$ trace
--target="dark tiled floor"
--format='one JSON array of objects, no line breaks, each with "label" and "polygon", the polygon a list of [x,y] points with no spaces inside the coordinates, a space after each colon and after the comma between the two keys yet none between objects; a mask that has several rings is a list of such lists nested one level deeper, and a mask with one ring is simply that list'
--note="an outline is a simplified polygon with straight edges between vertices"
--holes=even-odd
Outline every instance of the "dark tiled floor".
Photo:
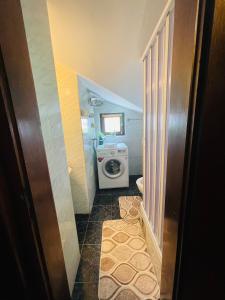
[{"label": "dark tiled floor", "polygon": [[97,245],[83,245],[81,259],[77,273],[76,280],[77,283],[82,283],[86,282],[97,283],[98,281],[99,273],[99,269],[100,249],[101,245],[99,244]]},{"label": "dark tiled floor", "polygon": [[72,299],[75,300],[98,300],[98,288],[99,266],[101,244],[102,224],[104,220],[120,219],[119,208],[119,204],[118,200],[120,196],[127,195],[140,195],[136,185],[136,180],[141,176],[130,176],[129,188],[97,190],[93,205],[92,211],[90,215],[76,215],[76,221],[81,254],[81,258],[76,278]]},{"label": "dark tiled floor", "polygon": [[88,225],[86,234],[84,244],[91,244],[89,245],[101,244],[102,225],[102,221],[94,222],[90,222],[92,221],[88,222]]},{"label": "dark tiled floor", "polygon": [[96,195],[94,202],[94,205],[112,205],[116,200],[116,196],[111,194],[100,194]]},{"label": "dark tiled floor", "polygon": [[98,283],[93,283],[87,282],[89,283],[75,283],[74,289],[73,292],[72,299],[81,300],[87,300],[85,299],[92,300],[97,300],[98,298]]},{"label": "dark tiled floor", "polygon": [[79,244],[82,245],[83,245],[85,236],[88,223],[89,222],[83,221],[79,221],[75,224],[77,224],[77,228],[78,236]]},{"label": "dark tiled floor", "polygon": [[76,214],[76,222],[80,222],[87,221],[89,220],[89,216],[91,215],[87,214]]},{"label": "dark tiled floor", "polygon": [[113,205],[112,206],[112,220],[120,219],[121,217],[120,216],[120,212],[119,205],[117,204]]},{"label": "dark tiled floor", "polygon": [[112,218],[112,205],[94,205],[92,209],[92,212],[90,216],[90,221],[100,221],[111,220]]}]

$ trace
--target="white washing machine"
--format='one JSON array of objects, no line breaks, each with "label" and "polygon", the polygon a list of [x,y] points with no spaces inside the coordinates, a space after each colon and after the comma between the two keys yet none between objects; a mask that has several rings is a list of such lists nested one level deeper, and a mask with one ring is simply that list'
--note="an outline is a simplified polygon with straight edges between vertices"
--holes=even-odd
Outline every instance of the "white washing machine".
[{"label": "white washing machine", "polygon": [[129,187],[129,178],[128,155],[128,150],[127,146],[123,143],[119,143],[117,144],[111,144],[99,145],[96,150],[97,154],[97,164],[98,168],[99,188],[104,189],[124,187]]}]

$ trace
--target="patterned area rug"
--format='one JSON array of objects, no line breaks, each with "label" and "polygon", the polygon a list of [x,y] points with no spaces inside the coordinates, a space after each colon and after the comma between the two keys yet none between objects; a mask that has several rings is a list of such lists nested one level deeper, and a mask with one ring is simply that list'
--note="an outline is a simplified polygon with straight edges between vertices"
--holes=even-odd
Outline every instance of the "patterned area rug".
[{"label": "patterned area rug", "polygon": [[139,222],[134,223],[130,223],[124,220],[112,220],[103,222],[100,270],[100,276],[98,294],[99,292],[99,299],[104,300],[114,299],[121,300],[154,300],[159,299],[159,287],[152,262],[147,250],[142,228]]},{"label": "patterned area rug", "polygon": [[140,218],[140,203],[142,200],[143,199],[139,196],[122,196],[118,198],[120,199],[119,200],[120,214],[121,218],[122,218],[129,223],[135,223],[139,222]]}]

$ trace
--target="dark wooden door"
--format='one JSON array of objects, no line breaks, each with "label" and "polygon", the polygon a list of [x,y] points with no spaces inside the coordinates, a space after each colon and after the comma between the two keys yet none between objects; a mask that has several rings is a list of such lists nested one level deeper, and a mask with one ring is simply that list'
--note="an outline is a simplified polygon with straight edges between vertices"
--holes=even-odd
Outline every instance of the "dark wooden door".
[{"label": "dark wooden door", "polygon": [[[1,85],[0,106],[1,110],[0,125],[1,134],[0,145],[1,189],[1,208],[1,228],[5,242],[0,243],[4,246],[4,253],[8,253],[14,257],[15,272],[18,276],[18,287],[28,299],[55,300],[69,300],[70,296],[57,218],[51,186],[41,128],[35,91],[26,38],[20,1],[14,0],[0,1],[0,29]],[[10,292],[13,292],[13,282],[4,280],[9,283]],[[0,259],[6,260],[3,254]],[[0,273],[4,276],[2,267]],[[12,273],[12,268],[7,270]]]},{"label": "dark wooden door", "polygon": [[16,128],[16,121],[13,113],[9,91],[2,57],[0,51],[0,126],[1,130],[0,157],[0,205],[1,227],[1,271],[1,280],[3,295],[3,299],[14,299],[19,296],[25,299],[51,299],[49,292],[50,291],[42,262],[37,232],[38,232],[35,221],[34,212],[31,203],[31,198],[23,161],[19,138]]},{"label": "dark wooden door", "polygon": [[181,250],[179,264],[179,268],[177,271],[178,282],[177,287],[176,299],[183,300],[193,300],[202,299],[206,300],[217,299],[225,299],[225,261],[224,257],[225,249],[225,219],[224,215],[225,209],[225,4],[224,0],[218,0],[214,1],[206,1],[205,14],[203,25],[202,44],[199,50],[200,54],[198,83],[196,87],[195,98],[195,113],[193,117],[192,142],[190,150],[190,157],[189,176],[186,189],[185,210],[183,217],[182,239],[180,241]]},{"label": "dark wooden door", "polygon": [[161,284],[161,299],[173,300],[174,287],[176,284],[176,265],[180,254],[179,245],[179,232],[182,221],[182,216],[181,212],[184,196],[183,191],[188,173],[186,162],[188,159],[188,149],[191,144],[192,132],[189,136],[189,129],[192,125],[193,95],[193,90],[197,79],[198,71],[196,62],[198,58],[198,44],[202,38],[201,19],[204,18],[204,1],[188,0],[175,0],[174,27],[171,84],[168,130],[168,143],[167,166],[165,204],[165,209],[163,239],[162,281]]},{"label": "dark wooden door", "polygon": [[171,86],[171,103],[168,142],[168,158],[165,211],[161,300],[166,299],[180,300],[215,299],[225,299],[224,236],[225,221],[224,214],[225,184],[225,55],[225,4],[223,0],[207,1],[175,0],[174,40]]},{"label": "dark wooden door", "polygon": [[[2,162],[1,160],[0,169],[0,246],[0,262],[1,270],[0,275],[1,285],[1,299],[5,300],[8,299],[15,299],[16,295],[20,295],[24,299],[28,299],[28,294],[26,284],[24,280],[24,275],[22,271],[20,261],[18,261],[17,251],[14,240],[12,230],[12,224],[10,224],[9,213],[10,215],[9,207],[6,206],[10,204],[9,188],[6,183],[5,176],[3,169]],[[13,289],[11,285],[13,281]]]}]

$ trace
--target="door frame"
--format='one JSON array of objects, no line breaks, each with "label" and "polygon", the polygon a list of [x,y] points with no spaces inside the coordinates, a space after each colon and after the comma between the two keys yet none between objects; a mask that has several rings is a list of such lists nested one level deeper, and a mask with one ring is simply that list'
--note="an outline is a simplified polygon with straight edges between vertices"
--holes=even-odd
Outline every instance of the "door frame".
[{"label": "door frame", "polygon": [[179,277],[178,269],[179,259],[182,249],[180,243],[180,238],[182,234],[182,220],[185,207],[183,206],[189,174],[189,170],[190,158],[189,153],[192,141],[192,136],[193,120],[195,112],[195,92],[198,82],[198,69],[199,49],[202,38],[202,20],[204,20],[205,8],[205,1],[197,0],[175,0],[174,17],[173,51],[172,56],[171,86],[168,128],[168,140],[167,163],[166,182],[163,236],[161,287],[161,299],[175,299],[176,289]]},{"label": "door frame", "polygon": [[[3,294],[6,299],[15,297],[18,290],[22,293],[24,299],[46,299],[51,299],[48,290],[44,267],[41,260],[41,252],[39,246],[38,236],[36,233],[36,225],[35,218],[32,207],[30,204],[30,192],[24,168],[24,163],[14,117],[11,105],[11,100],[2,56],[0,50],[0,116],[1,136],[0,159],[0,204],[1,226],[1,245],[5,245],[4,253],[1,257],[1,266],[4,270],[3,283]],[[12,281],[15,283],[14,288],[9,287]]]},{"label": "door frame", "polygon": [[225,103],[224,99],[225,91],[225,4],[223,0],[204,1],[204,17],[201,23],[201,41],[198,46],[198,53],[196,64],[198,73],[193,90],[192,98],[194,103],[192,114],[192,126],[188,128],[191,135],[191,142],[189,147],[187,168],[188,174],[184,191],[184,197],[182,205],[182,221],[178,243],[179,255],[176,262],[177,268],[175,276],[176,282],[174,289],[174,299],[184,300],[193,299],[225,299],[224,270],[224,260],[225,246],[221,241],[225,234],[224,202],[225,196],[225,161],[224,157],[225,149]]},{"label": "door frame", "polygon": [[[225,139],[220,137],[225,135],[225,86],[224,82],[225,74],[225,5],[223,0],[202,1],[188,0],[175,0],[174,42],[171,83],[171,101],[169,127],[167,173],[164,230],[163,258],[162,267],[162,294],[160,299],[186,300],[191,299],[225,299],[225,288],[221,278],[223,271],[219,264],[214,262],[214,258],[222,259],[222,255],[219,255],[217,242],[213,236],[224,236],[224,205],[219,199],[225,199],[224,178],[225,163],[224,159]],[[211,237],[214,243],[209,243]],[[218,202],[213,202],[214,197]],[[224,246],[220,245],[224,252]]]},{"label": "door frame", "polygon": [[[40,122],[36,96],[30,62],[21,6],[20,1],[12,0],[0,1],[0,47],[8,89],[8,94],[7,101],[3,102],[7,118],[10,125],[12,138],[13,135],[18,137],[14,142],[14,150],[18,153],[17,158],[21,166],[21,175],[25,178],[26,184],[26,188],[24,191],[27,203],[33,213],[34,221],[36,225],[33,238],[33,242],[38,241],[36,245],[40,254],[39,263],[44,275],[43,279],[45,287],[45,299],[64,300],[70,299],[70,295],[59,229],[52,191]],[[10,114],[7,114],[7,110],[11,110]]]},{"label": "door frame", "polygon": [[[200,166],[196,160],[195,151],[203,150],[207,143],[207,132],[199,145],[199,121],[197,112],[206,109],[205,114],[201,115],[201,126],[206,129],[211,125],[215,131],[219,128],[211,122],[216,120],[216,116],[222,123],[222,117],[218,108],[217,114],[212,117],[207,109],[211,103],[210,99],[214,96],[224,97],[225,91],[225,86],[219,77],[225,72],[216,73],[213,56],[217,55],[221,57],[225,44],[225,40],[221,25],[225,24],[223,0],[210,1],[211,5],[206,0],[176,0],[175,7],[174,42],[171,87],[171,118],[169,122],[169,133],[165,214],[162,283],[163,294],[161,299],[185,299],[185,292],[190,287],[185,280],[188,259],[186,254],[188,250],[187,242],[194,233],[188,221],[191,212],[199,207],[190,207],[190,192],[195,191],[190,180],[190,173],[195,175],[195,185],[199,179],[201,188],[196,195],[204,195],[210,204],[206,191],[201,194],[205,182],[199,178],[199,168],[204,171],[203,165],[211,155],[206,152]],[[46,279],[46,296],[44,300],[66,300],[70,298],[60,236],[42,135],[34,86],[20,2],[15,0],[0,1],[0,43],[10,98],[9,106],[12,114],[8,118],[8,124],[11,124],[11,133],[19,137],[16,144],[21,170],[26,183],[27,203],[32,209],[35,226],[34,237],[37,241],[37,248],[41,254],[40,265]],[[206,2],[208,11],[213,11],[215,5],[216,16],[223,16],[221,22],[213,22],[212,41],[210,53],[205,53],[201,45],[207,23]],[[208,176],[205,184],[216,184],[216,180],[221,183],[223,177],[222,168],[216,177]],[[216,141],[216,148],[224,146],[224,140]],[[218,36],[224,40],[223,47],[218,47]],[[211,39],[210,29],[205,37],[204,42]],[[223,194],[224,190],[220,189],[216,194],[219,198]],[[220,109],[224,109],[224,105],[217,99],[216,104],[221,104]],[[222,60],[220,69],[225,68],[225,64]],[[204,71],[207,71],[207,78],[204,77]],[[210,68],[204,70],[206,63]],[[207,211],[214,208],[211,204]],[[210,70],[215,78],[210,77]],[[193,220],[198,224],[192,213]],[[223,121],[223,128],[225,133],[225,125]],[[219,87],[219,94],[215,93]],[[199,203],[203,204],[203,197]],[[16,122],[11,122],[14,117]],[[213,150],[213,144],[209,149]],[[54,254],[50,251],[54,248]],[[165,282],[171,277],[171,281]],[[185,215],[188,209],[189,214]],[[195,242],[198,242],[195,235]]]}]

